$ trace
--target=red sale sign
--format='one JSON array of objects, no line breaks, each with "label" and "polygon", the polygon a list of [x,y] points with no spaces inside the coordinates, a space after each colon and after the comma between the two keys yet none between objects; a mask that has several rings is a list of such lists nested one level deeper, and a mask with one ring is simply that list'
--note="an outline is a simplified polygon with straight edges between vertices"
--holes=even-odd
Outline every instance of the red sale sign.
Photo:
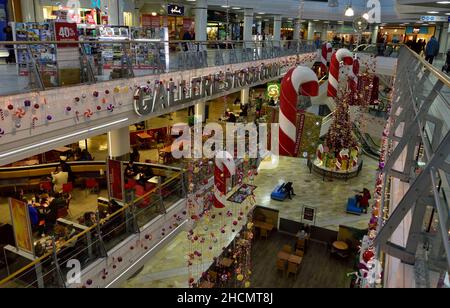
[{"label": "red sale sign", "polygon": [[[60,22],[56,22],[55,25],[55,31],[56,41],[78,41],[78,34],[77,25],[76,23]],[[72,47],[76,47],[79,45],[77,44],[62,44],[57,47],[60,48]]]}]

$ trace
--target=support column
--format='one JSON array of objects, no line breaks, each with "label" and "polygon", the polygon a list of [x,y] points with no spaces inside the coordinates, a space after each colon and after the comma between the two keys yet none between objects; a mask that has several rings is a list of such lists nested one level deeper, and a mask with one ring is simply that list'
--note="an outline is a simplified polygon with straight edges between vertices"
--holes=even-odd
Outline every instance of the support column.
[{"label": "support column", "polygon": [[373,28],[372,37],[372,44],[376,44],[377,42],[378,35],[379,31],[379,25],[375,25]]},{"label": "support column", "polygon": [[36,22],[35,4],[34,0],[21,0],[21,7],[23,22]]},{"label": "support column", "polygon": [[443,23],[439,39],[440,48],[439,52],[442,53],[446,54],[448,49],[447,48],[448,44],[449,32],[448,33],[449,27],[449,23]]},{"label": "support column", "polygon": [[206,41],[207,39],[207,9],[208,5],[207,4],[207,0],[197,0],[195,6],[195,40],[200,41]]},{"label": "support column", "polygon": [[44,22],[44,17],[43,8],[41,2],[43,1],[39,0],[33,0],[34,2],[34,6],[36,22]]},{"label": "support column", "polygon": [[328,37],[327,33],[328,29],[328,24],[324,23],[322,24],[321,41],[325,42],[326,40],[327,42]]},{"label": "support column", "polygon": [[116,130],[108,131],[108,153],[109,157],[113,159],[124,160],[128,160],[130,151],[130,136],[129,127],[127,126]]},{"label": "support column", "polygon": [[308,23],[308,27],[307,40],[314,40],[314,23],[310,21]]},{"label": "support column", "polygon": [[262,20],[258,20],[256,23],[256,29],[257,35],[262,35]]},{"label": "support column", "polygon": [[245,9],[244,12],[244,19],[243,36],[243,40],[246,41],[251,41],[252,39],[253,18],[253,9]]},{"label": "support column", "polygon": [[206,120],[205,117],[205,102],[203,102],[195,105],[195,123],[202,123]]},{"label": "support column", "polygon": [[122,15],[122,20],[123,18],[123,14],[120,14],[119,9],[120,11],[119,0],[107,0],[108,12],[108,24],[111,25],[119,25],[120,19],[119,21],[119,16]]},{"label": "support column", "polygon": [[241,97],[240,97],[242,105],[243,104],[247,104],[249,103],[250,89],[251,88],[245,88],[241,90]]},{"label": "support column", "polygon": [[298,40],[300,39],[301,23],[299,19],[295,19],[294,22],[294,31],[293,38],[294,40]]},{"label": "support column", "polygon": [[281,29],[282,21],[281,16],[277,15],[278,16],[274,16],[273,33],[273,39],[274,41],[281,40]]}]

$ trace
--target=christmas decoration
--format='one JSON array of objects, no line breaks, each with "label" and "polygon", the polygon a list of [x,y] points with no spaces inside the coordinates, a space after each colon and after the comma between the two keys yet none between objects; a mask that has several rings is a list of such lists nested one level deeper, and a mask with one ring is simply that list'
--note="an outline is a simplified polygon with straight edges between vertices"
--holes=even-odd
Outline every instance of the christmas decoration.
[{"label": "christmas decoration", "polygon": [[297,101],[299,95],[308,96],[317,96],[319,89],[318,79],[315,73],[310,68],[299,66],[288,71],[282,81],[281,87],[280,108],[279,121],[280,125],[279,138],[279,151],[280,155],[289,156],[295,156],[297,133],[296,123],[297,109]]},{"label": "christmas decoration", "polygon": [[353,55],[349,50],[345,49],[340,49],[332,55],[330,66],[329,76],[328,83],[328,97],[336,97],[338,94],[340,78],[340,73],[341,63],[344,68],[348,67],[353,65]]},{"label": "christmas decoration", "polygon": [[328,70],[328,64],[331,59],[332,51],[332,44],[328,42],[327,42],[322,45],[321,54],[321,66],[322,72],[326,73]]}]

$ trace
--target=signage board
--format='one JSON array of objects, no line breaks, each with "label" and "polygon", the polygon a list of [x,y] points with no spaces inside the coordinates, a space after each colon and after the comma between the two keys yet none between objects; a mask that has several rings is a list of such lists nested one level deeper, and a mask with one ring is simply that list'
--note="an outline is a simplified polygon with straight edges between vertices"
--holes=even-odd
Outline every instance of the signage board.
[{"label": "signage board", "polygon": [[[62,22],[55,22],[55,35],[56,41],[78,41],[78,34],[77,25],[76,23]],[[62,45],[58,45],[58,49],[59,48],[78,47],[78,44],[60,44]]]},{"label": "signage board", "polygon": [[448,22],[450,20],[450,16],[438,16],[431,15],[427,16],[420,16],[420,21],[429,22]]},{"label": "signage board", "polygon": [[302,217],[304,221],[315,222],[315,213],[316,209],[313,207],[304,206],[303,209]]},{"label": "signage board", "polygon": [[168,16],[184,16],[184,6],[175,4],[168,4],[167,11]]},{"label": "signage board", "polygon": [[9,206],[13,227],[16,246],[18,249],[34,254],[33,240],[32,235],[30,217],[27,203],[11,198],[9,198]]}]

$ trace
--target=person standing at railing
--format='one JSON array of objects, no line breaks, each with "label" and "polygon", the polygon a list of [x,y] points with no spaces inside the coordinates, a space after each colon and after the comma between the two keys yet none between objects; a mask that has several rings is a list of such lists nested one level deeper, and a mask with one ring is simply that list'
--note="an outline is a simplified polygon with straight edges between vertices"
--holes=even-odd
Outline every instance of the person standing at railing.
[{"label": "person standing at railing", "polygon": [[446,59],[446,61],[443,67],[442,66],[442,71],[448,73],[450,72],[450,48],[447,52]]},{"label": "person standing at railing", "polygon": [[432,64],[434,59],[439,53],[439,43],[433,35],[432,38],[430,40],[427,44],[425,50],[425,60]]}]

